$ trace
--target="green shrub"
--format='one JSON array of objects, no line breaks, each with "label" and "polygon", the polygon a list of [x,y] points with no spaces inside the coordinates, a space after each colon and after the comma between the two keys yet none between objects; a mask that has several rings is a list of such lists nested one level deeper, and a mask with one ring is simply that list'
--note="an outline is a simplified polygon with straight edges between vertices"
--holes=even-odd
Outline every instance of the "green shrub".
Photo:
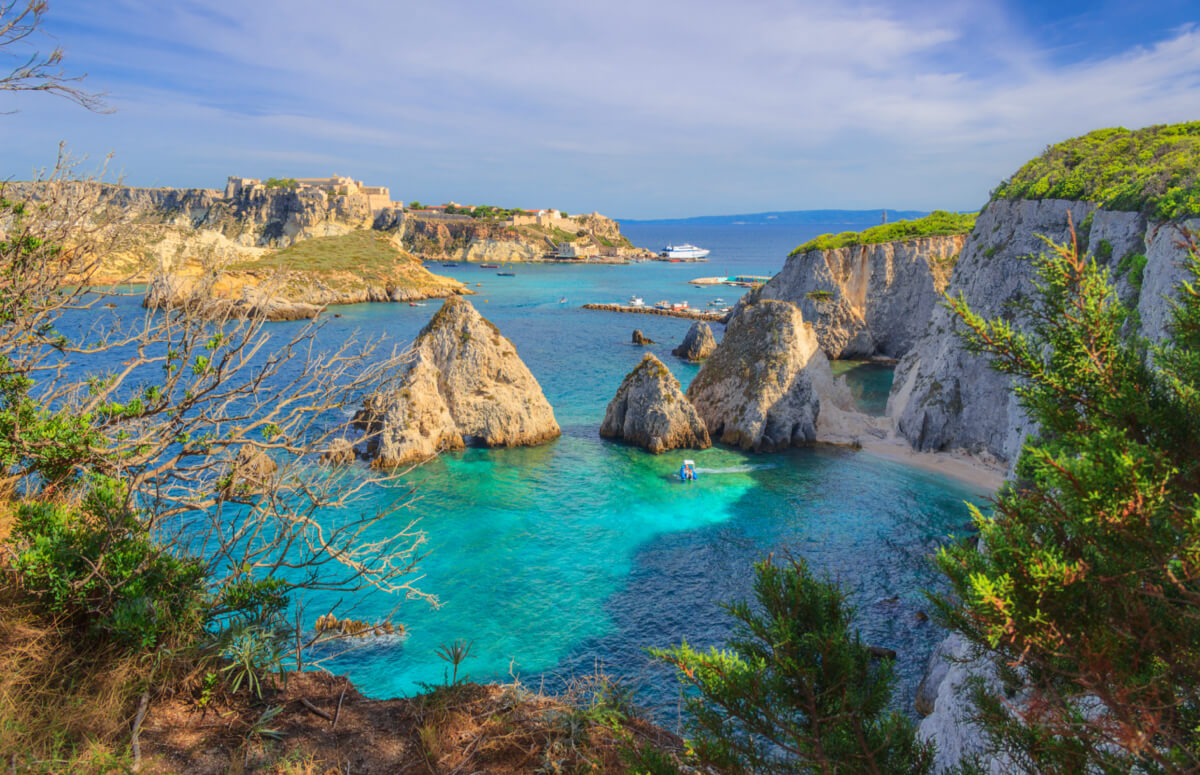
[{"label": "green shrub", "polygon": [[919,219],[878,225],[859,232],[843,232],[839,234],[823,234],[793,249],[789,255],[793,256],[812,250],[829,250],[845,247],[914,239],[922,237],[955,235],[968,233],[973,229],[978,213],[959,214],[939,210]]},{"label": "green shrub", "polygon": [[[1067,244],[1035,260],[1037,291],[1016,305],[1013,312],[1029,326],[1023,334],[1005,319],[983,320],[959,296],[950,306],[964,324],[967,349],[989,356],[995,369],[1014,377],[1015,393],[1040,432],[1027,442],[1017,463],[1015,482],[1000,494],[990,518],[973,509],[985,553],[963,543],[940,551],[937,563],[950,580],[956,597],[940,602],[943,619],[988,653],[1024,691],[1024,714],[1013,714],[1010,698],[979,687],[974,699],[993,746],[1034,772],[1191,773],[1200,768],[1200,462],[1200,259],[1192,243],[1187,264],[1191,280],[1181,286],[1165,342],[1157,346],[1127,332],[1131,313],[1118,299],[1106,269]],[[1128,255],[1122,262],[1132,273],[1140,258]]]},{"label": "green shrub", "polygon": [[723,771],[765,773],[926,773],[932,765],[932,746],[916,742],[914,724],[902,714],[887,710],[894,682],[891,660],[876,660],[851,627],[853,612],[836,586],[813,578],[802,560],[775,566],[769,559],[755,565],[754,604],[743,601],[725,607],[738,623],[727,650],[696,651],[685,643],[670,650],[652,650],[652,656],[677,668],[681,682],[698,692],[685,700],[690,719],[685,726],[700,760]]},{"label": "green shrub", "polygon": [[1170,125],[1157,125],[1133,131],[1122,128],[1101,129],[1051,146],[1039,157],[1027,163],[1009,180],[1001,184],[992,195],[996,199],[1063,199],[1089,201],[1110,210],[1142,212],[1153,218],[1166,220],[1200,215],[1200,121]]},{"label": "green shrub", "polygon": [[814,290],[805,294],[805,298],[809,299],[815,303],[824,303],[832,301],[833,297],[833,292],[826,290]]},{"label": "green shrub", "polygon": [[123,646],[146,649],[198,634],[207,606],[205,569],[194,559],[176,557],[154,541],[138,515],[126,508],[124,487],[114,479],[97,478],[80,507],[25,501],[18,506],[12,537],[14,555],[13,568],[24,591],[38,602],[43,615]]},{"label": "green shrub", "polygon": [[290,178],[278,178],[272,177],[265,180],[263,184],[266,188],[270,189],[277,188],[296,189],[298,186],[297,180]]},{"label": "green shrub", "polygon": [[1130,252],[1121,258],[1117,267],[1117,277],[1128,276],[1131,285],[1136,289],[1140,290],[1142,286],[1145,268],[1147,264],[1147,257],[1141,253]]}]

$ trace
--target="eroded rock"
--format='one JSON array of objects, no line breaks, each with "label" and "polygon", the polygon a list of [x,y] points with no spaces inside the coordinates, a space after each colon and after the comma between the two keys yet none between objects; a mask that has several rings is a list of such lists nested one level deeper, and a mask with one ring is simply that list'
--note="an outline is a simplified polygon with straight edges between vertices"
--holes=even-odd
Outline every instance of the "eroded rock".
[{"label": "eroded rock", "polygon": [[830,375],[829,365],[811,326],[806,324],[799,309],[790,303],[772,300],[762,300],[743,309],[741,313],[730,321],[723,339],[689,386],[687,396],[701,416],[714,440],[752,451],[771,451],[810,443],[816,438],[820,401],[813,374]]},{"label": "eroded rock", "polygon": [[647,353],[639,365],[625,377],[608,407],[599,432],[602,437],[618,439],[640,446],[655,454],[678,448],[706,449],[712,445],[706,426],[696,410],[683,394],[679,383],[662,362],[652,354]]},{"label": "eroded rock", "polygon": [[709,357],[716,348],[717,343],[708,324],[703,321],[697,321],[692,324],[680,345],[672,351],[673,355],[691,361],[700,361]]},{"label": "eroded rock", "polygon": [[561,432],[539,384],[519,357],[514,346],[465,299],[450,297],[413,341],[414,359],[396,388],[367,398],[354,421],[367,432],[367,453],[377,467],[393,467],[427,459],[443,451],[461,448],[466,445],[493,447],[533,445],[556,438]]},{"label": "eroded rock", "polygon": [[634,329],[632,336],[632,344],[642,346],[654,344],[654,341],[645,336],[640,329]]}]

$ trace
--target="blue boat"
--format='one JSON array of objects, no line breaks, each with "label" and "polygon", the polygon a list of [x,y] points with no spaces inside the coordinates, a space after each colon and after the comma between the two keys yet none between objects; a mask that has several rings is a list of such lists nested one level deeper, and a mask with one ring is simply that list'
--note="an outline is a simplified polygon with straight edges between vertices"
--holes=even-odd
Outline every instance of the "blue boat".
[{"label": "blue boat", "polygon": [[698,475],[696,471],[695,464],[693,460],[688,459],[684,460],[679,470],[679,476],[682,481],[692,481],[697,479]]}]

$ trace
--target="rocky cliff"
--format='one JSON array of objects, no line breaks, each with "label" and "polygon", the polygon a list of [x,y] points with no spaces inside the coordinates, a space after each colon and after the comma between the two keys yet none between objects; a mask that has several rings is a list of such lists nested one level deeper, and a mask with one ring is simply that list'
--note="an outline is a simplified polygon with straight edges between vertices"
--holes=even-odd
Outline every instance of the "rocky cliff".
[{"label": "rocky cliff", "polygon": [[455,297],[448,299],[413,341],[413,361],[396,388],[367,398],[354,421],[367,435],[365,454],[379,467],[394,467],[426,459],[444,450],[461,448],[465,445],[493,447],[532,445],[556,438],[561,432],[539,384],[519,357],[514,346],[466,300]]},{"label": "rocky cliff", "polygon": [[804,444],[816,439],[820,401],[812,374],[830,369],[812,327],[805,322],[799,309],[794,304],[773,300],[762,300],[747,306],[728,325],[722,341],[688,387],[687,396],[705,422],[712,438],[723,443],[754,451],[771,451]]},{"label": "rocky cliff", "polygon": [[678,448],[706,449],[712,445],[707,429],[696,410],[682,393],[679,383],[663,363],[648,352],[636,368],[625,377],[607,408],[599,433],[601,437],[622,440],[645,448],[655,454]]},{"label": "rocky cliff", "polygon": [[[1167,294],[1182,278],[1179,224],[1150,221],[1139,212],[1113,212],[1086,202],[1058,200],[1000,199],[992,201],[978,219],[949,280],[948,293],[963,295],[971,307],[986,318],[1010,316],[1009,303],[1032,292],[1032,267],[1025,257],[1045,251],[1044,237],[1061,243],[1069,238],[1068,217],[1079,226],[1080,238],[1099,263],[1110,266],[1122,299],[1138,308],[1143,333],[1154,339],[1162,335],[1168,312]],[[916,449],[930,451],[961,449],[1006,463],[1014,461],[1030,425],[1011,390],[1010,379],[989,369],[986,359],[968,354],[954,331],[957,324],[949,310],[936,305],[924,333],[898,365],[888,406],[888,415],[896,420],[898,430]],[[1138,271],[1136,257],[1144,257],[1144,270]]]},{"label": "rocky cliff", "polygon": [[902,357],[920,336],[939,300],[966,239],[966,235],[916,237],[909,240],[843,247],[827,250],[809,250],[789,257],[782,270],[766,284],[746,295],[733,312],[734,317],[747,305],[764,298],[785,301],[798,305],[806,321],[811,321],[822,348],[829,358]]}]

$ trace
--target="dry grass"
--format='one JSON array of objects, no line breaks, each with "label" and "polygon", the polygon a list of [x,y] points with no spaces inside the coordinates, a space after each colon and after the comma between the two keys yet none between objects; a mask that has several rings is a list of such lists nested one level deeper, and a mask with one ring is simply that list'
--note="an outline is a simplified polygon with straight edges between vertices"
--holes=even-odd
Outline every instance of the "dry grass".
[{"label": "dry grass", "polygon": [[[147,772],[205,775],[232,772],[263,772],[275,775],[325,775],[329,773],[420,773],[424,775],[551,773],[626,773],[640,768],[630,765],[629,752],[648,747],[678,763],[683,743],[673,735],[597,701],[586,684],[562,697],[548,697],[516,684],[496,685],[458,684],[412,698],[373,700],[361,696],[345,679],[316,673],[292,674],[285,685],[265,694],[262,703],[249,703],[244,697],[204,713],[188,698],[181,697],[150,712],[143,737]],[[265,707],[282,708],[270,723],[280,739],[255,738],[249,730]]]},{"label": "dry grass", "polygon": [[133,704],[140,689],[141,669],[133,659],[73,650],[53,623],[39,622],[25,611],[6,577],[7,588],[0,595],[0,751],[5,752],[5,765],[15,771],[46,772],[96,772],[119,771],[126,755]]}]

